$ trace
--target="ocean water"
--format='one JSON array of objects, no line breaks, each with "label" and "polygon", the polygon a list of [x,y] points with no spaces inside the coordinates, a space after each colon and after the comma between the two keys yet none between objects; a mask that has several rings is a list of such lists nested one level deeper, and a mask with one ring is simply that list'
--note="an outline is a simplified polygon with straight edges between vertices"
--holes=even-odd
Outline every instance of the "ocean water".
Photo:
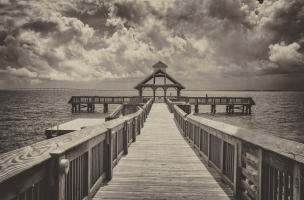
[{"label": "ocean water", "polygon": [[[96,91],[88,90],[46,91],[37,91],[0,91],[0,153],[2,153],[34,143],[45,139],[44,130],[70,120],[80,117],[104,118],[102,106],[96,106],[97,113],[89,113],[71,114],[71,106],[67,103],[72,95],[136,95],[136,91]],[[217,107],[217,114],[214,115],[210,114],[210,106],[200,106],[200,116],[209,118],[232,124],[252,130],[256,132],[263,132],[267,134],[273,134],[280,137],[304,143],[304,92],[253,92],[201,91],[184,91],[181,95],[190,96],[205,96],[206,92],[210,96],[229,96],[252,97],[257,105],[253,107],[253,111],[252,115],[242,115],[238,114],[230,115],[225,114],[225,107]],[[116,105],[109,105],[109,112],[113,111]]]},{"label": "ocean water", "polygon": [[[0,91],[0,153],[2,153],[19,148],[23,146],[29,145],[42,140],[46,138],[44,134],[45,130],[49,128],[80,117],[97,118],[105,118],[105,113],[104,115],[102,105],[96,105],[96,113],[85,113],[87,112],[71,114],[71,106],[68,102],[71,96],[76,95],[130,95],[130,91],[92,91],[78,90],[56,91],[40,91],[36,90],[28,91]],[[109,114],[113,111],[117,105],[109,105]]]},{"label": "ocean water", "polygon": [[275,92],[261,91],[263,92],[249,91],[236,92],[228,91],[210,91],[206,92],[187,92],[183,94],[196,96],[209,94],[207,96],[221,96],[248,97],[252,97],[256,104],[256,105],[252,107],[252,115],[244,115],[240,114],[229,115],[225,113],[225,106],[217,106],[217,113],[214,115],[210,113],[210,106],[200,106],[200,114],[201,116],[235,125],[241,127],[257,132],[268,134],[272,134],[283,138],[293,140],[299,142],[304,143],[304,92],[292,91]]}]

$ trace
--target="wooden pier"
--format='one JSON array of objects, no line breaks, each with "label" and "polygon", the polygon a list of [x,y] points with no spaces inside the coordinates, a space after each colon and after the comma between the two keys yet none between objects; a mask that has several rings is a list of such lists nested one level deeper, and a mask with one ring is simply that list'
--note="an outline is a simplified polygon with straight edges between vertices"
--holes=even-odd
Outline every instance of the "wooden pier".
[{"label": "wooden pier", "polygon": [[167,98],[167,105],[163,103],[152,105],[152,99],[145,104],[144,108],[132,114],[108,121],[103,124],[89,127],[0,155],[0,200],[69,200],[100,199],[219,199],[264,200],[282,199],[287,200],[302,200],[304,196],[304,144],[299,143],[247,130],[223,123],[188,114],[189,105],[174,103]]}]

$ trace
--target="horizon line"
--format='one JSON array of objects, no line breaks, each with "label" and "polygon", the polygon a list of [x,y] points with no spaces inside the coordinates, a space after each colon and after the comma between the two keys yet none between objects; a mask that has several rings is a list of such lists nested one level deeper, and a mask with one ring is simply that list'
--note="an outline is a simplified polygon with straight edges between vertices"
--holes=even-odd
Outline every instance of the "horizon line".
[{"label": "horizon line", "polygon": [[[47,87],[43,88],[10,88],[4,89],[6,88],[0,88],[0,91],[6,91],[29,90],[69,90],[76,90],[101,91],[136,91],[136,89],[103,89],[85,88],[58,88],[54,87],[50,88]],[[283,90],[275,89],[212,89],[185,89],[182,91],[203,91],[201,92],[208,91],[261,91],[259,92],[268,91],[278,92],[283,91],[304,91],[304,89],[294,89],[286,90],[288,89]]]}]

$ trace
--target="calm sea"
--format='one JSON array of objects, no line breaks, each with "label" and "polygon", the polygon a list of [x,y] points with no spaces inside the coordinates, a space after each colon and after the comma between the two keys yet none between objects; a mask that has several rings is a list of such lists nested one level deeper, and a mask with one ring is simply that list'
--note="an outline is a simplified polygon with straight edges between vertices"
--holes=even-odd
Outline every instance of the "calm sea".
[{"label": "calm sea", "polygon": [[[0,153],[5,152],[40,141],[45,139],[44,130],[56,125],[79,117],[97,117],[104,118],[102,111],[102,106],[97,108],[97,112],[88,114],[87,113],[75,114],[71,114],[71,107],[67,103],[72,95],[136,95],[136,91],[96,91],[74,90],[66,91],[0,91]],[[207,91],[209,92],[199,91],[184,91],[181,95],[196,96],[205,96],[207,92],[208,96],[233,96],[252,97],[257,105],[253,107],[253,114],[249,116],[243,115],[226,115],[224,112],[224,107],[218,107],[216,115],[210,115],[210,107],[206,106],[200,106],[200,111],[202,116],[236,125],[259,132],[263,132],[270,134],[304,143],[304,92],[247,92]],[[115,104],[109,107],[110,112],[115,108]]]}]

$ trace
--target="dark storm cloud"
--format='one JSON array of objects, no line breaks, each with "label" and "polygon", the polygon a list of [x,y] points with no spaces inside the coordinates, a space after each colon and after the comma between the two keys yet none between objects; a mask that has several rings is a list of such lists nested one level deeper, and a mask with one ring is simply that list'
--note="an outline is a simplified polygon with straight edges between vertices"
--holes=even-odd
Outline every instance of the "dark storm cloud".
[{"label": "dark storm cloud", "polygon": [[222,20],[228,20],[230,24],[234,24],[239,25],[237,26],[243,25],[247,27],[251,27],[252,25],[248,19],[248,14],[247,10],[241,8],[243,7],[242,2],[238,0],[215,0],[211,1],[208,1],[207,8],[207,15],[214,18]]},{"label": "dark storm cloud", "polygon": [[116,16],[126,20],[130,22],[134,22],[137,23],[141,22],[143,17],[146,17],[140,12],[142,9],[142,8],[138,6],[138,4],[131,2],[122,3],[120,2],[115,2],[114,5],[116,9]]},{"label": "dark storm cloud", "polygon": [[273,13],[266,13],[272,15],[270,20],[266,21],[264,25],[265,29],[266,29],[275,35],[274,39],[277,41],[284,41],[288,43],[292,43],[293,42],[298,41],[303,44],[304,40],[304,0],[294,0],[292,1],[279,1],[276,3],[277,8],[270,11]]},{"label": "dark storm cloud", "polygon": [[27,29],[34,30],[32,31],[39,32],[45,34],[47,33],[56,31],[58,27],[57,23],[53,22],[44,21],[40,20],[36,20],[38,21],[29,22],[22,25],[22,28]]},{"label": "dark storm cloud", "polygon": [[80,20],[84,23],[89,25],[95,29],[101,29],[105,27],[105,23],[107,18],[108,18],[109,9],[109,5],[106,4],[98,1],[94,2],[94,1],[90,2],[86,2],[84,1],[83,3],[79,2],[74,8],[66,9],[62,11],[63,15],[69,17],[76,18]]}]

